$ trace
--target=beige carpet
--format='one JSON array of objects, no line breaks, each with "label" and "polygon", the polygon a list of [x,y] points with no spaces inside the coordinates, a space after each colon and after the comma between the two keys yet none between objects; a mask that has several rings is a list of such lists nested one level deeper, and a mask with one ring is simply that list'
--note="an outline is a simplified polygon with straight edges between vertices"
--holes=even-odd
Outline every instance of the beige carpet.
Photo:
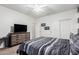
[{"label": "beige carpet", "polygon": [[18,55],[16,54],[17,48],[20,46],[18,45],[13,47],[0,49],[0,55]]}]

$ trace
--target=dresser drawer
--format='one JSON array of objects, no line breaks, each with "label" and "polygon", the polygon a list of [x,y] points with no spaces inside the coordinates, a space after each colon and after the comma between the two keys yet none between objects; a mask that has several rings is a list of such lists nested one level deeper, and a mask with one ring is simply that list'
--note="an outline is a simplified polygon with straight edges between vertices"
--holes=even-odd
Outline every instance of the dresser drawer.
[{"label": "dresser drawer", "polygon": [[23,32],[19,33],[12,33],[11,36],[11,45],[15,45],[26,41],[30,40],[30,32]]}]

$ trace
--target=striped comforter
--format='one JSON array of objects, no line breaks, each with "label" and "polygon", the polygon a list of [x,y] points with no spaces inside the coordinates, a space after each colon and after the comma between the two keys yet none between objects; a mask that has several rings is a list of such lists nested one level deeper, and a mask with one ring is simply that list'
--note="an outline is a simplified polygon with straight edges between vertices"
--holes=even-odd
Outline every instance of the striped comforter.
[{"label": "striped comforter", "polygon": [[49,37],[38,37],[40,38],[33,39],[29,41],[25,42],[22,44],[20,46],[17,51],[18,51],[19,54],[19,51],[23,51],[27,53],[29,55],[69,55],[70,53],[70,44],[69,40],[65,39],[60,39]]}]

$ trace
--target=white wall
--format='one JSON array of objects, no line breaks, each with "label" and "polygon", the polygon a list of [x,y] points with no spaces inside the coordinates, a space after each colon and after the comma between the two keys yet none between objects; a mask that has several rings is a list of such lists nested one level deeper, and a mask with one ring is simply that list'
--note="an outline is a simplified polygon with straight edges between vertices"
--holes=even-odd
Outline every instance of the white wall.
[{"label": "white wall", "polygon": [[[77,18],[79,17],[79,13],[77,13],[77,9],[71,9],[73,10],[66,11],[59,13],[52,15],[54,14],[47,16],[43,17],[37,20],[36,23],[36,28],[35,26],[36,30],[36,36],[35,34],[36,37],[45,36],[50,36],[54,37],[63,38],[59,35],[61,34],[60,31],[60,21],[63,20],[72,20],[71,24],[72,22],[72,28],[71,32],[73,33],[77,33],[77,31],[79,24],[77,22]],[[47,26],[50,26],[50,30],[42,30],[45,29],[40,26],[41,24],[42,23],[46,23]],[[66,32],[65,30],[64,34]],[[67,27],[66,25],[65,27]]]},{"label": "white wall", "polygon": [[34,30],[34,25],[35,21],[34,23],[35,19],[31,17],[21,13],[13,10],[11,9],[5,8],[7,7],[0,6],[0,38],[5,36],[10,32],[11,26],[13,26],[15,24],[24,24],[28,26],[27,31],[28,29],[28,33],[29,31],[31,35],[31,39],[34,38],[34,33],[35,35]]}]

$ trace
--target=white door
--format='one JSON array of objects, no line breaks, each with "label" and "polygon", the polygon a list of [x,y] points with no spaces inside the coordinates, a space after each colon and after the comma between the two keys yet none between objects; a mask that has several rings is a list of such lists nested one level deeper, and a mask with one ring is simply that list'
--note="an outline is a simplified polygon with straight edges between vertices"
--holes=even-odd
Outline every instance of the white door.
[{"label": "white door", "polygon": [[72,24],[73,26],[72,21],[73,20],[61,20],[60,23],[60,27],[59,25],[60,29],[60,38],[69,39],[70,38],[70,34],[72,30]]}]

